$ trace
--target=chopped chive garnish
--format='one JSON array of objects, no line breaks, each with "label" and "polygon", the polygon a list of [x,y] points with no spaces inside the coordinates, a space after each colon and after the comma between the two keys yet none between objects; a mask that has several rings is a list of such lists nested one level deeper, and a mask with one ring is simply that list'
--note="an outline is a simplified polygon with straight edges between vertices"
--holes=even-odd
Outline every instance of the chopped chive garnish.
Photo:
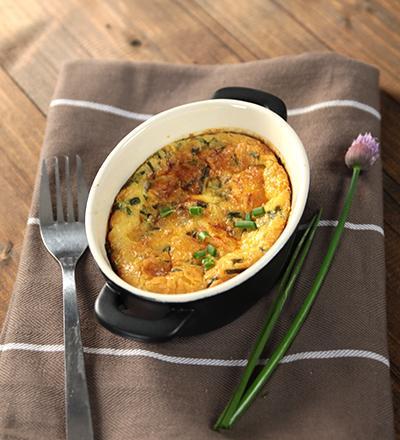
[{"label": "chopped chive garnish", "polygon": [[199,137],[195,138],[204,145],[208,145],[209,143],[208,141],[201,137]]},{"label": "chopped chive garnish", "polygon": [[202,250],[197,251],[193,253],[193,257],[197,259],[200,259],[206,256],[207,251],[206,249],[202,249]]},{"label": "chopped chive garnish", "polygon": [[166,217],[170,215],[170,214],[174,212],[174,209],[173,209],[169,207],[165,207],[160,209],[160,217]]},{"label": "chopped chive garnish", "polygon": [[257,226],[255,222],[253,221],[244,220],[240,220],[235,222],[235,227],[237,227],[243,229],[257,229]]},{"label": "chopped chive garnish", "polygon": [[211,286],[214,282],[214,281],[218,280],[218,277],[215,276],[211,278],[207,284],[207,288]]},{"label": "chopped chive garnish", "polygon": [[146,164],[149,166],[150,170],[154,173],[154,168],[150,160],[148,160]]},{"label": "chopped chive garnish", "polygon": [[140,198],[138,197],[134,197],[129,200],[130,205],[136,205],[140,203]]},{"label": "chopped chive garnish", "polygon": [[252,210],[252,215],[255,217],[263,216],[265,214],[265,210],[263,206],[259,206],[261,207],[257,207]]},{"label": "chopped chive garnish", "polygon": [[132,210],[128,207],[126,207],[126,211],[128,215],[131,215],[132,214]]},{"label": "chopped chive garnish", "polygon": [[211,256],[215,257],[217,253],[217,249],[211,244],[208,244],[207,246],[207,250],[208,254],[213,255]]},{"label": "chopped chive garnish", "polygon": [[202,259],[202,263],[204,267],[205,270],[209,270],[211,268],[215,265],[215,260],[211,257],[207,256],[206,258]]},{"label": "chopped chive garnish", "polygon": [[148,218],[151,214],[145,211],[145,210],[141,210],[139,211],[144,217]]},{"label": "chopped chive garnish", "polygon": [[238,274],[246,270],[248,268],[233,268],[231,269],[226,269],[225,272],[227,274]]},{"label": "chopped chive garnish", "polygon": [[246,213],[245,216],[245,220],[247,221],[251,221],[251,214],[250,213]]},{"label": "chopped chive garnish", "polygon": [[122,210],[124,206],[122,202],[117,201],[115,202],[114,203],[112,209],[115,210]]},{"label": "chopped chive garnish", "polygon": [[203,208],[200,206],[192,206],[190,207],[189,208],[189,213],[194,216],[198,216],[202,214],[203,212]]},{"label": "chopped chive garnish", "polygon": [[242,213],[238,211],[230,211],[232,212],[228,212],[227,216],[229,217],[227,218],[242,218]]},{"label": "chopped chive garnish", "polygon": [[203,241],[207,238],[205,237],[209,237],[211,235],[206,231],[202,231],[198,233],[198,239],[201,241]]}]

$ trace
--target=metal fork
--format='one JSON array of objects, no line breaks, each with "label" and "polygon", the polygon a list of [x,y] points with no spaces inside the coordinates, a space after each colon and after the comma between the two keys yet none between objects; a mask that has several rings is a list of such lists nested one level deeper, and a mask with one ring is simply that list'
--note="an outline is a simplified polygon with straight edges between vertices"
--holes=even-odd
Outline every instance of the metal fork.
[{"label": "metal fork", "polygon": [[[87,247],[87,242],[84,223],[84,218],[88,192],[82,173],[82,162],[79,156],[76,156],[77,206],[76,214],[74,208],[70,163],[71,159],[65,155],[63,159],[56,157],[52,158],[54,166],[56,216],[54,217],[49,180],[49,175],[44,161],[42,161],[39,203],[40,230],[43,242],[48,250],[59,263],[62,269],[63,281],[64,329],[65,404],[67,440],[93,440],[93,431],[88,391],[84,363],[84,358],[80,332],[80,325],[75,282],[75,270],[77,262]],[[64,186],[66,198],[66,216],[63,207],[62,186],[60,182],[60,161],[64,162]]]}]

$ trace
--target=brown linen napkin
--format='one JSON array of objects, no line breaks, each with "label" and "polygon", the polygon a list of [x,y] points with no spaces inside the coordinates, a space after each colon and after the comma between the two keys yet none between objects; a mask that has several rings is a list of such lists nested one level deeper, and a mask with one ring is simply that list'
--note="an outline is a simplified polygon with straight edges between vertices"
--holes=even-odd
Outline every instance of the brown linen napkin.
[{"label": "brown linen napkin", "polygon": [[[207,334],[156,344],[147,344],[114,336],[94,320],[93,305],[97,294],[104,282],[88,251],[78,267],[77,279],[85,356],[96,438],[109,440],[130,439],[289,439],[389,439],[394,437],[386,336],[384,247],[383,236],[381,168],[379,164],[361,177],[349,221],[332,268],[309,317],[294,344],[262,394],[230,433],[216,434],[210,428],[227,401],[242,372],[249,351],[272,299],[270,293],[233,323]],[[318,207],[324,207],[323,218],[307,263],[275,335],[275,342],[283,334],[311,283],[324,253],[352,174],[344,166],[344,154],[352,139],[360,132],[371,131],[377,137],[380,133],[378,71],[370,66],[331,53],[302,55],[235,65],[193,66],[146,63],[80,61],[67,64],[62,71],[49,114],[43,157],[66,153],[79,153],[83,159],[87,180],[91,181],[102,162],[119,140],[137,125],[146,114],[153,114],[177,105],[210,97],[217,88],[234,85],[260,88],[280,96],[288,105],[289,121],[305,144],[311,164],[311,191],[305,219]],[[6,322],[0,340],[0,439],[64,439],[64,406],[61,274],[56,263],[42,245],[37,224],[37,183],[20,267]]]}]

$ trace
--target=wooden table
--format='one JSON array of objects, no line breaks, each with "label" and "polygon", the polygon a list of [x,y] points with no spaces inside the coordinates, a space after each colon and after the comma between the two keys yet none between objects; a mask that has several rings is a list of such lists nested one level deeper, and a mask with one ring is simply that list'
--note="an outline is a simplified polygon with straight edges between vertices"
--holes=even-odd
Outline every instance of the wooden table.
[{"label": "wooden table", "polygon": [[384,182],[384,195],[387,279],[388,329],[397,431],[400,439],[400,274],[400,97],[400,2],[396,0],[365,1],[357,0],[330,1],[324,0],[262,0],[129,0],[122,1],[2,0],[0,4],[0,153],[0,325],[4,318],[16,274],[40,149],[43,138],[48,107],[62,62],[79,58],[109,58],[129,60],[155,60],[184,63],[232,63],[312,51],[335,51],[376,65],[381,69]]}]

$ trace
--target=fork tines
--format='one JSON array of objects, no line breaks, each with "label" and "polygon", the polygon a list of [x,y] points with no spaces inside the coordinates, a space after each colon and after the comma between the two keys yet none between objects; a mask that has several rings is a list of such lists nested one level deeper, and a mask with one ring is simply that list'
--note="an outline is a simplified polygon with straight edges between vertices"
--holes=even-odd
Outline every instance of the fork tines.
[{"label": "fork tines", "polygon": [[[85,208],[88,194],[88,190],[82,172],[82,163],[81,158],[77,155],[75,156],[76,162],[76,191],[77,195],[76,200],[76,210],[74,207],[73,187],[71,167],[71,157],[66,155],[58,157],[57,156],[47,159],[47,163],[53,166],[55,190],[55,209],[56,215],[54,219],[54,212],[50,186],[50,175],[52,174],[47,171],[46,162],[42,161],[39,199],[39,215],[41,224],[64,223],[66,218],[66,222],[84,222]],[[60,184],[63,176],[64,185]],[[66,194],[63,199],[63,192]],[[64,173],[61,172],[64,168]]]}]

